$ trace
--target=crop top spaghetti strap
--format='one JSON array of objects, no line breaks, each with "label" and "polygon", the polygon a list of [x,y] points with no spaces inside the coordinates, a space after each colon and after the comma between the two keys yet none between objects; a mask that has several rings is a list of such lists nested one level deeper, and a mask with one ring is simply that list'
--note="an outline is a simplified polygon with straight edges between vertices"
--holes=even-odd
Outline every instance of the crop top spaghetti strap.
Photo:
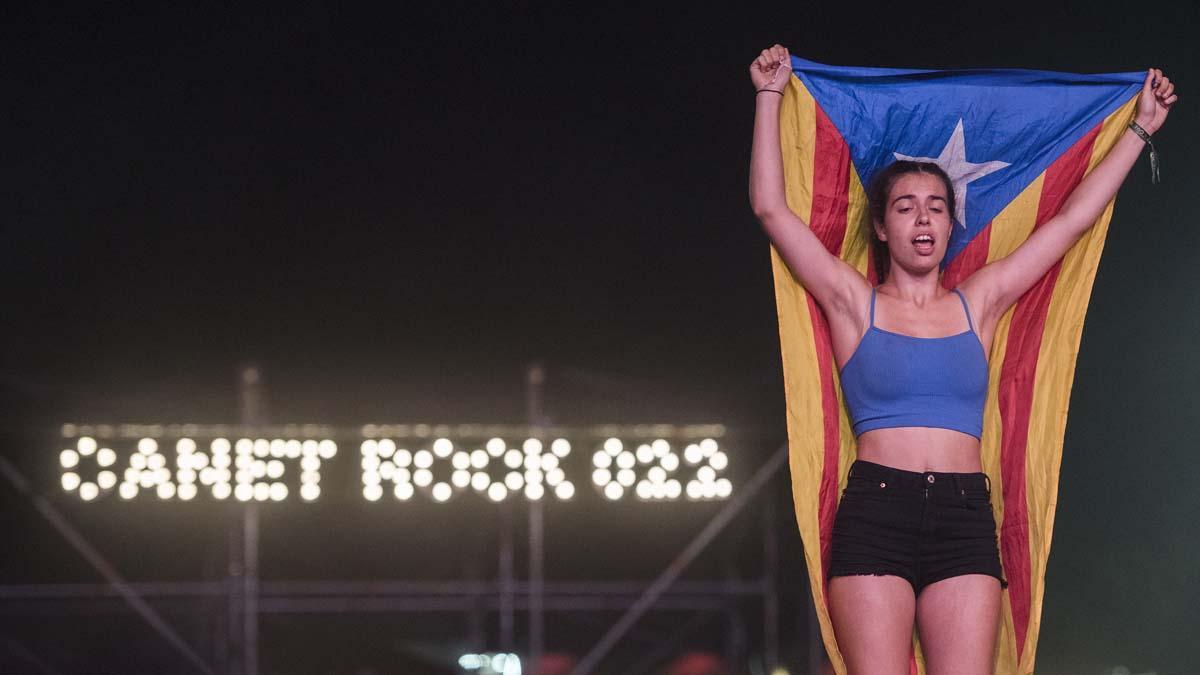
[{"label": "crop top spaghetti strap", "polygon": [[841,385],[855,436],[875,429],[901,427],[929,427],[955,430],[981,438],[983,411],[988,389],[988,368],[987,359],[962,293],[955,289],[966,313],[969,329],[965,332],[945,337],[923,338],[886,331],[874,325],[876,293],[873,288],[870,305],[870,325],[855,351],[841,370]]}]

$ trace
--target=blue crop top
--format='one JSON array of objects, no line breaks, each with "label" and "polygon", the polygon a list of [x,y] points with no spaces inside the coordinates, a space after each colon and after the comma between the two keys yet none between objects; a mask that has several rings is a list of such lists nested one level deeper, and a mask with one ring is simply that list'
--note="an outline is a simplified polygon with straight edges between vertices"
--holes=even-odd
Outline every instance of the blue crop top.
[{"label": "blue crop top", "polygon": [[841,370],[841,385],[855,436],[874,429],[900,427],[931,427],[955,430],[981,438],[983,410],[988,388],[988,364],[981,342],[975,331],[965,299],[956,288],[968,320],[969,331],[945,337],[931,338],[914,337],[884,330],[874,326],[875,292],[873,288],[870,305],[870,325],[855,351]]}]

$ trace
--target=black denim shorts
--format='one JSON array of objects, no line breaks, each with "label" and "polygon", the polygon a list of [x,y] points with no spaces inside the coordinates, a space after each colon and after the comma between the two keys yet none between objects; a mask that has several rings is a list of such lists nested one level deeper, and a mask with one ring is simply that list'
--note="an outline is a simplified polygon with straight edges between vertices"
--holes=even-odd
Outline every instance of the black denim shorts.
[{"label": "black denim shorts", "polygon": [[830,576],[867,575],[894,575],[906,579],[918,595],[928,585],[951,577],[969,574],[983,574],[995,577],[1007,588],[1002,572],[990,499],[990,483],[985,473],[910,472],[860,460],[853,463],[847,485],[837,511],[832,536]]}]

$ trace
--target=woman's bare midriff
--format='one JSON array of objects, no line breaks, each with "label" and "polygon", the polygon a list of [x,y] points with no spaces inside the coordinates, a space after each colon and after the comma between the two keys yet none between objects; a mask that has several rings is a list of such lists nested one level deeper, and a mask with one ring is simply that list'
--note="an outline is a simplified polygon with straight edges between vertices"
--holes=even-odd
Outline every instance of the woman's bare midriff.
[{"label": "woman's bare midriff", "polygon": [[922,427],[900,427],[871,430],[864,433],[857,438],[857,458],[863,460],[907,471],[969,473],[982,471],[980,452],[980,441],[971,435],[949,429]]}]

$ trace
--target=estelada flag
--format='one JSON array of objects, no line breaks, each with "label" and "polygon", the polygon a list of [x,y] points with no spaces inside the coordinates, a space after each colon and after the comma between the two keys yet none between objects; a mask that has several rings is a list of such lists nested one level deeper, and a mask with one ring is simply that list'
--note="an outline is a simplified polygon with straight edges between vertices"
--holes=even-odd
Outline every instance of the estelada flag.
[{"label": "estelada flag", "polygon": [[[979,268],[1012,252],[1038,227],[1055,215],[1076,185],[1104,157],[1132,119],[1144,73],[1086,75],[1020,70],[914,70],[832,67],[792,57],[794,74],[785,93],[781,115],[781,137],[788,203],[830,250],[876,283],[869,247],[865,183],[895,159],[934,160],[951,176],[957,200],[953,231],[942,272],[942,285],[951,289]],[[982,466],[991,479],[1002,564],[1007,579],[995,673],[1033,673],[1069,397],[1083,322],[1113,206],[1111,202],[1081,240],[1002,317],[989,356],[989,385],[982,440]],[[838,501],[855,454],[855,440],[845,408],[826,318],[774,249],[772,255],[783,361],[794,503],[824,642],[837,672],[846,672],[832,629],[826,602],[831,533]],[[912,672],[923,672],[923,660],[915,634]]]}]

